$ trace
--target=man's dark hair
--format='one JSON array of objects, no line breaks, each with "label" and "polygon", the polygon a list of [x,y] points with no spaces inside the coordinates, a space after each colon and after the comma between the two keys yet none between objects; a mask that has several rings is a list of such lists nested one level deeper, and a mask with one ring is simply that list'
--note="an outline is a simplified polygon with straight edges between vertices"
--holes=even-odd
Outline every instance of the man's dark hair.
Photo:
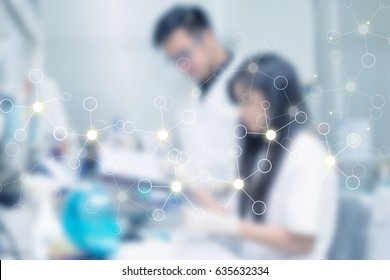
[{"label": "man's dark hair", "polygon": [[179,28],[183,28],[191,33],[195,33],[211,27],[209,20],[204,10],[199,7],[193,6],[175,6],[175,7],[166,12],[157,22],[154,33],[153,42],[155,46],[159,46],[175,31]]}]

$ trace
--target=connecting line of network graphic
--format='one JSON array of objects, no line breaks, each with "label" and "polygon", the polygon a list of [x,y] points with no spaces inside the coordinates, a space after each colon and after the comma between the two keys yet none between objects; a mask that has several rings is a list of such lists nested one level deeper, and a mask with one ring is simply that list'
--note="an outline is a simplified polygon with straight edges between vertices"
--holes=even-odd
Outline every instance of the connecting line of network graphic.
[{"label": "connecting line of network graphic", "polygon": [[[199,175],[199,180],[204,183],[211,180],[233,186],[235,190],[226,204],[219,207],[218,211],[222,214],[226,213],[228,207],[238,192],[243,191],[253,203],[252,208],[253,213],[257,215],[263,215],[266,211],[266,203],[260,200],[254,200],[244,188],[246,181],[259,172],[264,173],[268,173],[272,168],[272,164],[268,157],[271,142],[275,142],[290,154],[290,159],[296,162],[300,161],[296,151],[291,152],[280,142],[276,139],[279,131],[283,129],[288,129],[288,137],[290,130],[290,125],[295,122],[302,124],[308,120],[307,114],[299,109],[291,103],[285,90],[288,85],[288,81],[286,77],[282,76],[272,77],[261,71],[258,66],[258,62],[263,54],[254,62],[247,52],[244,44],[245,40],[245,35],[239,32],[234,35],[233,39],[236,44],[240,45],[251,62],[247,69],[240,69],[231,72],[236,72],[246,70],[253,74],[252,81],[248,93],[243,98],[249,101],[251,97],[251,93],[253,82],[255,75],[261,74],[271,78],[276,89],[282,92],[291,106],[288,112],[282,115],[273,117],[273,119],[289,114],[292,120],[276,130],[270,129],[270,122],[273,120],[266,114],[271,105],[269,101],[263,101],[261,106],[264,111],[266,129],[265,133],[249,132],[245,126],[241,124],[235,126],[232,132],[235,138],[242,139],[249,134],[255,134],[264,135],[268,141],[267,151],[264,158],[259,161],[257,165],[257,170],[245,178],[242,178],[240,174],[239,159],[243,151],[239,145],[233,145],[230,149],[230,155],[235,159],[237,174],[237,178],[232,182],[222,179],[212,177],[208,171],[204,170]],[[269,35],[264,39],[266,49],[271,49],[276,48],[278,44],[278,38],[274,35]],[[180,57],[176,65],[184,65],[187,67],[179,70],[186,72],[190,66],[190,61],[185,58],[180,58],[186,61],[179,61]],[[218,67],[213,70],[213,77],[218,78],[218,74],[225,72],[224,68]],[[194,215],[195,218],[201,218],[202,211],[198,211],[198,216]],[[199,89],[201,86],[195,89]]]},{"label": "connecting line of network graphic", "polygon": [[[261,71],[257,63],[266,51],[277,47],[279,43],[277,36],[268,34],[264,39],[265,49],[256,62],[252,60],[245,47],[245,35],[240,32],[234,34],[233,41],[242,48],[243,52],[252,62],[247,69],[240,69],[227,71],[221,67],[215,67],[212,76],[199,86],[195,86],[188,73],[190,65],[190,60],[184,57],[178,59],[176,65],[178,70],[186,74],[193,86],[190,96],[200,98],[202,86],[213,77],[220,78],[226,73],[249,70],[254,76],[260,74],[264,75],[274,80],[274,85],[279,91],[283,92],[290,105],[289,111],[282,115],[271,118],[266,114],[271,105],[268,101],[264,101],[261,105],[265,113],[266,129],[265,133],[256,133],[248,131],[244,125],[237,125],[233,131],[234,138],[241,139],[250,134],[262,134],[269,141],[265,158],[259,160],[256,171],[245,178],[241,177],[238,158],[242,155],[241,147],[237,145],[231,146],[230,155],[235,158],[237,173],[237,177],[233,182],[213,177],[208,170],[201,171],[197,177],[183,180],[178,174],[180,167],[188,164],[191,160],[189,154],[176,148],[170,138],[172,130],[181,125],[192,124],[196,121],[196,113],[192,110],[187,110],[182,113],[182,120],[167,129],[164,119],[163,110],[168,108],[169,96],[159,96],[154,99],[154,106],[160,110],[162,129],[157,132],[144,130],[137,128],[134,122],[121,120],[112,125],[97,128],[92,117],[92,113],[97,107],[97,100],[92,97],[84,98],[83,107],[89,113],[90,129],[83,134],[69,133],[67,128],[56,125],[45,112],[45,108],[50,102],[60,99],[68,102],[71,98],[70,93],[65,93],[61,96],[44,102],[39,98],[38,85],[43,80],[43,73],[36,68],[30,72],[29,79],[35,84],[36,92],[36,101],[30,106],[15,106],[10,99],[4,99],[0,101],[0,111],[5,114],[10,113],[15,108],[28,109],[32,110],[24,126],[14,131],[14,139],[18,142],[24,141],[27,137],[27,127],[36,114],[42,114],[53,127],[53,137],[59,142],[64,141],[69,136],[79,136],[84,138],[81,148],[77,153],[65,156],[69,157],[68,165],[71,169],[78,170],[78,181],[80,177],[81,158],[88,157],[102,165],[104,174],[111,175],[118,189],[117,195],[114,199],[102,202],[102,204],[118,201],[117,218],[116,223],[110,227],[112,234],[120,234],[121,226],[118,220],[121,204],[128,201],[144,209],[147,213],[148,217],[156,221],[162,221],[165,217],[165,207],[173,195],[181,194],[193,208],[193,217],[200,220],[205,214],[204,209],[195,206],[182,189],[185,184],[197,180],[202,184],[215,181],[225,183],[234,187],[234,193],[225,205],[220,206],[219,212],[224,213],[238,192],[242,191],[253,201],[252,210],[257,215],[265,214],[266,208],[265,202],[254,200],[245,189],[245,185],[248,179],[258,173],[268,173],[272,168],[272,164],[268,157],[268,153],[271,143],[274,142],[288,152],[291,162],[296,163],[303,159],[298,152],[289,150],[287,143],[293,141],[289,136],[290,127],[292,123],[304,124],[307,120],[317,126],[318,133],[323,136],[324,142],[327,148],[327,153],[323,161],[326,166],[334,168],[344,176],[347,188],[354,190],[360,186],[360,180],[365,174],[365,167],[357,160],[357,147],[365,146],[377,152],[380,158],[388,158],[390,154],[390,149],[387,145],[377,148],[362,143],[361,133],[363,129],[370,129],[365,126],[359,131],[348,134],[345,141],[332,145],[328,140],[328,135],[331,129],[329,124],[325,122],[316,123],[308,117],[306,113],[298,109],[299,105],[313,97],[317,97],[344,89],[351,93],[355,91],[370,99],[372,107],[368,122],[381,117],[386,98],[381,95],[371,96],[357,88],[356,82],[364,70],[373,67],[376,60],[374,55],[368,52],[366,35],[370,34],[382,38],[386,38],[370,32],[368,27],[378,12],[388,7],[380,0],[380,6],[368,22],[359,26],[358,31],[364,36],[366,51],[361,60],[363,66],[354,79],[350,79],[342,64],[343,53],[334,50],[330,57],[331,61],[338,64],[348,82],[345,87],[333,89],[324,89],[319,85],[312,86],[310,93],[298,104],[291,104],[288,96],[285,91],[288,81],[284,76],[272,77]],[[165,142],[171,149],[167,153],[168,161],[174,165],[174,180],[170,186],[160,186],[152,184],[151,180],[147,178],[142,179],[130,186],[125,190],[121,190],[116,180],[115,173],[120,164],[119,157],[110,155],[110,152],[100,140],[99,136],[112,127],[118,128],[126,134],[143,133],[157,137],[158,143],[149,155],[145,157],[144,164],[150,163],[156,153]],[[167,197],[160,208],[147,208],[128,197],[127,191],[136,186],[141,193],[148,193],[154,188],[165,188],[170,190]],[[21,171],[20,178],[16,181],[0,184],[0,192],[4,186],[20,181],[24,184],[29,181],[29,173],[39,166],[44,160],[55,157],[47,154],[31,169],[24,171],[17,157],[20,149],[16,142],[10,141],[6,146],[5,150],[7,155],[16,159]],[[337,165],[337,159],[346,149],[355,149],[356,161],[350,176]],[[108,162],[102,162],[97,158],[92,158],[88,156],[85,149],[92,142],[96,142],[104,153],[108,155]],[[357,31],[342,34],[332,29],[327,35],[328,43],[337,44],[344,37]],[[290,115],[290,121],[275,130],[269,128],[273,119],[286,115]],[[95,213],[100,208],[90,201],[85,207],[88,212]],[[19,203],[14,206],[14,211],[19,214],[23,213],[23,207],[21,203],[22,190],[21,188]],[[279,140],[277,136],[281,129],[288,129],[287,138]],[[61,196],[60,190],[53,190],[52,200],[59,200]],[[344,1],[344,5],[348,8],[357,23],[356,17],[352,13],[350,1]],[[332,154],[332,149],[342,145],[337,153]],[[347,114],[351,100],[351,94],[345,114]],[[248,94],[244,98],[250,99],[251,85]],[[343,123],[340,119],[343,128],[348,133]],[[189,97],[185,95],[179,99]],[[326,172],[322,180],[326,177]]]},{"label": "connecting line of network graphic", "polygon": [[[317,126],[318,133],[324,137],[324,142],[327,148],[327,154],[323,160],[326,166],[333,167],[344,176],[347,188],[354,190],[360,186],[360,179],[365,173],[365,167],[357,161],[352,171],[352,175],[348,175],[336,165],[336,158],[348,148],[355,149],[362,145],[360,133],[350,133],[345,141],[336,145],[344,144],[343,148],[333,156],[331,152],[333,146],[329,143],[327,135],[330,131],[330,125],[325,122],[317,123],[310,119],[305,112],[298,110],[298,106],[312,97],[319,97],[324,93],[336,91],[343,88],[323,90],[321,86],[315,84],[311,89],[310,94],[298,104],[292,105],[284,89],[287,87],[288,81],[284,76],[272,77],[261,71],[256,61],[251,63],[248,69],[253,75],[260,73],[274,80],[274,84],[277,89],[283,92],[291,107],[286,114],[290,115],[291,121],[276,130],[269,129],[269,123],[273,120],[266,115],[267,132],[262,133],[269,141],[266,157],[258,162],[258,169],[246,178],[240,176],[238,159],[242,152],[240,146],[236,145],[231,148],[230,153],[235,158],[238,174],[238,178],[232,182],[212,177],[207,170],[202,170],[198,177],[179,182],[176,175],[178,159],[186,158],[190,160],[187,153],[179,151],[169,140],[169,132],[178,125],[191,122],[184,119],[196,120],[195,112],[188,110],[182,115],[183,120],[167,130],[165,129],[162,109],[166,106],[167,101],[166,97],[160,96],[155,99],[154,103],[161,113],[162,129],[157,133],[136,129],[134,123],[126,122],[123,126],[128,126],[123,130],[130,132],[137,131],[156,135],[161,141],[155,148],[150,156],[146,158],[146,162],[150,161],[162,142],[166,141],[172,148],[168,153],[168,157],[174,165],[176,179],[171,186],[153,186],[149,179],[143,179],[138,182],[138,190],[147,193],[154,187],[169,188],[171,191],[160,209],[147,209],[142,206],[155,221],[162,221],[165,217],[164,209],[173,193],[181,193],[194,209],[194,218],[201,219],[204,214],[204,210],[195,206],[182,191],[182,185],[186,183],[197,179],[204,183],[212,180],[232,185],[236,190],[227,203],[219,208],[220,213],[225,213],[227,208],[240,189],[253,201],[252,210],[257,216],[265,213],[267,207],[263,201],[255,201],[246,191],[244,187],[246,180],[258,173],[267,173],[272,169],[272,164],[268,158],[269,145],[273,141],[289,153],[291,162],[296,163],[301,160],[301,155],[297,152],[288,150],[287,145],[283,145],[284,138],[281,142],[276,140],[278,131],[287,128],[290,132],[290,125],[295,122],[301,124],[309,121]],[[379,118],[381,114],[374,114],[384,106],[384,97],[380,95],[370,96],[360,90],[356,90],[356,81],[365,68],[371,68],[370,59],[375,62],[375,57],[367,51],[362,58],[363,66],[354,79],[349,78],[342,64],[342,52],[334,51],[331,56],[332,62],[339,64],[348,82],[344,88],[349,92],[357,91],[370,98],[373,106],[370,120]],[[184,57],[178,59],[176,65],[179,71],[185,72],[193,87],[191,97],[199,97],[201,88],[209,80],[214,77],[219,78],[228,71],[220,67],[215,68],[212,76],[196,88],[187,71],[190,67],[190,60]],[[277,36],[270,34],[263,40],[267,50],[276,48],[279,42]],[[244,45],[245,35],[239,32],[233,36],[234,42],[242,47],[244,53],[251,59]],[[255,134],[252,132],[248,132],[244,126],[240,125],[235,127],[233,134],[238,139],[242,139],[247,134]],[[388,157],[390,150],[386,145],[378,149],[370,147],[378,152],[380,157]],[[127,196],[124,192],[118,192],[118,201],[124,201]],[[328,39],[329,43],[335,43],[335,36],[328,33]],[[265,111],[270,108],[269,102],[265,101],[262,106]],[[365,26],[359,26],[359,32],[364,34]],[[244,135],[238,135],[238,131],[245,131]],[[239,69],[230,72],[242,71],[247,69]],[[321,182],[325,179],[327,171],[321,180]],[[183,116],[186,112],[187,118]],[[249,93],[252,87],[251,83]],[[184,96],[178,99],[188,97]]]},{"label": "connecting line of network graphic", "polygon": [[[355,190],[360,186],[360,180],[366,173],[365,166],[358,162],[357,149],[360,146],[365,146],[377,151],[381,158],[386,158],[390,156],[390,148],[387,146],[383,146],[379,149],[362,143],[361,133],[365,126],[357,132],[349,133],[345,141],[334,146],[342,144],[345,146],[340,151],[333,155],[331,154],[332,146],[328,140],[327,135],[330,131],[330,125],[325,122],[317,123],[307,117],[306,113],[302,111],[298,111],[298,106],[309,98],[321,96],[323,93],[337,91],[344,88],[340,88],[323,90],[321,86],[315,84],[311,89],[310,94],[306,97],[298,104],[294,106],[290,101],[286,93],[283,88],[279,88],[275,85],[281,84],[276,79],[285,80],[281,83],[287,85],[288,81],[284,76],[274,77],[269,76],[273,80],[276,88],[283,91],[290,105],[288,113],[293,119],[278,130],[285,128],[287,126],[290,132],[290,126],[293,122],[302,123],[308,120],[317,126],[317,130],[324,138],[328,153],[324,160],[325,165],[329,167],[333,167],[345,177],[345,184],[348,189]],[[365,35],[369,34],[386,39],[385,37],[369,32],[368,26],[375,16],[381,9],[390,7],[390,5],[386,5],[380,1],[380,6],[367,23],[359,26],[358,31],[364,36],[366,51],[361,60],[363,66],[352,81],[347,74],[342,64],[342,53],[338,51],[334,51],[331,55],[331,61],[340,65],[342,71],[348,81],[344,89],[351,93],[355,91],[369,98],[373,107],[370,112],[370,117],[367,123],[374,119],[380,118],[382,114],[381,109],[385,104],[385,98],[381,95],[377,95],[371,96],[356,88],[356,81],[362,73],[364,69],[373,67],[376,61],[375,56],[368,51],[366,36]],[[237,191],[242,189],[252,201],[253,205],[252,209],[255,214],[262,215],[266,209],[265,203],[261,201],[255,201],[243,188],[246,180],[258,172],[267,173],[272,167],[272,163],[267,159],[268,155],[269,145],[268,146],[265,158],[259,161],[257,170],[247,178],[241,179],[240,177],[238,159],[242,152],[240,146],[236,145],[231,149],[231,153],[235,158],[238,177],[233,183],[223,180],[214,178],[214,180],[233,185],[236,190],[226,205],[222,205],[219,210],[222,213],[226,212],[227,207],[236,195]],[[260,73],[267,76],[264,72],[259,71],[258,62],[267,49],[272,49],[278,46],[278,38],[274,35],[268,35],[264,40],[266,49],[260,56],[256,62],[253,62],[246,49],[244,44],[245,38],[244,34],[237,32],[233,38],[234,42],[242,47],[243,51],[252,62],[247,69],[253,74]],[[339,168],[336,164],[336,158],[348,148],[355,149],[356,163],[352,170],[352,175],[348,175]],[[268,126],[270,120],[266,115],[267,131],[264,133],[255,133],[258,134],[264,134],[269,141],[274,141],[277,143],[290,154],[290,160],[294,162],[300,155],[293,151],[291,152],[284,146],[275,139],[277,131],[270,130]],[[346,33],[342,35],[337,31],[333,30],[327,33],[327,39],[329,43],[334,44],[339,42],[342,36],[354,33],[355,31]],[[344,4],[349,10],[357,23],[356,17],[353,14],[351,8],[351,1],[345,1]],[[213,76],[224,71],[220,66],[213,70]],[[177,65],[185,64],[187,68],[178,70],[185,71],[189,68],[190,64],[189,60],[184,63],[177,62]],[[245,134],[254,134],[253,132],[248,132],[243,125],[239,125],[241,131],[245,131]],[[271,106],[268,102],[261,105],[265,111]],[[351,100],[352,93],[349,98],[346,113],[348,112]],[[249,100],[253,81],[252,79],[248,95]],[[255,204],[262,205],[261,211],[255,211],[259,207]],[[196,96],[199,96],[199,88],[195,88]],[[246,135],[239,136],[235,135],[236,138],[241,139]],[[321,181],[326,177],[327,171]],[[390,37],[388,41],[390,45]]]},{"label": "connecting line of network graphic", "polygon": [[[113,234],[119,234],[121,230],[121,225],[117,222],[122,201],[123,202],[129,201],[147,211],[148,217],[161,222],[165,217],[164,209],[167,203],[173,194],[181,194],[188,201],[190,205],[197,209],[187,196],[182,191],[182,185],[194,179],[179,182],[176,174],[177,164],[185,165],[189,163],[190,158],[188,153],[180,151],[173,144],[170,140],[170,132],[181,124],[194,124],[197,115],[191,110],[185,110],[182,114],[182,120],[177,123],[170,128],[166,128],[163,111],[167,104],[167,99],[162,96],[157,96],[154,101],[154,106],[160,110],[161,122],[162,129],[157,132],[149,131],[136,128],[135,122],[129,121],[119,121],[114,125],[107,126],[97,130],[93,128],[93,124],[91,112],[97,108],[97,101],[92,97],[88,97],[84,100],[83,105],[86,110],[90,112],[90,121],[91,129],[85,134],[70,134],[68,135],[86,136],[86,140],[83,145],[79,153],[69,159],[69,166],[73,169],[79,168],[80,164],[80,157],[85,147],[92,141],[96,141],[102,150],[110,156],[108,162],[101,162],[97,159],[92,160],[99,162],[103,167],[104,174],[111,175],[117,187],[118,191],[116,199],[103,202],[103,204],[118,200],[117,221],[110,229]],[[120,166],[120,161],[118,157],[109,155],[109,152],[98,139],[99,134],[114,126],[128,134],[132,134],[137,132],[155,136],[159,141],[151,153],[144,158],[144,164],[149,164],[157,150],[166,142],[171,148],[167,155],[170,162],[174,164],[175,179],[170,186],[163,186],[153,185],[151,181],[146,178],[142,179],[130,186],[124,191],[120,189],[115,177],[116,168]],[[130,199],[127,192],[137,184],[139,192],[146,194],[154,188],[164,188],[171,189],[163,205],[159,208],[153,209],[149,209]],[[87,212],[93,212],[96,207],[96,202],[86,206]]]},{"label": "connecting line of network graphic", "polygon": [[[30,180],[29,172],[33,171],[42,164],[44,160],[53,159],[61,157],[68,157],[68,167],[78,171],[77,181],[80,181],[81,167],[81,159],[86,157],[97,162],[103,166],[104,174],[111,175],[118,189],[118,193],[115,199],[99,202],[98,205],[93,201],[88,201],[85,207],[86,211],[92,214],[97,212],[101,205],[118,200],[117,218],[117,222],[111,225],[110,230],[113,234],[119,234],[121,231],[121,226],[118,222],[119,213],[122,202],[128,201],[148,211],[148,216],[157,221],[163,220],[165,216],[164,208],[169,200],[173,193],[181,193],[195,210],[199,211],[185,194],[181,192],[182,185],[194,179],[192,179],[181,182],[177,181],[176,170],[177,164],[184,165],[190,161],[188,153],[179,151],[172,143],[169,138],[169,133],[178,126],[184,124],[191,124],[195,122],[195,113],[191,110],[185,110],[182,114],[182,120],[170,128],[166,129],[163,116],[163,110],[167,105],[167,98],[162,96],[156,97],[154,101],[155,106],[161,111],[161,117],[162,129],[156,133],[136,128],[134,122],[118,120],[114,125],[107,126],[97,129],[94,124],[92,116],[92,112],[96,110],[97,106],[97,100],[93,97],[88,97],[84,99],[83,104],[84,109],[89,112],[90,128],[85,134],[75,133],[70,133],[66,127],[54,125],[54,123],[45,112],[46,105],[56,100],[61,99],[68,102],[71,98],[70,93],[65,93],[61,96],[47,101],[42,101],[39,96],[38,89],[38,85],[43,79],[43,73],[37,69],[33,69],[29,75],[31,82],[35,84],[36,94],[36,101],[30,106],[19,106],[14,104],[12,100],[8,99],[4,99],[0,101],[0,108],[2,113],[6,114],[10,113],[16,108],[28,109],[32,110],[24,126],[15,130],[14,137],[16,141],[21,142],[27,139],[27,134],[26,129],[31,119],[37,114],[44,116],[53,128],[53,136],[56,141],[60,142],[64,141],[70,136],[83,137],[85,140],[81,146],[77,138],[75,138],[81,148],[77,153],[64,156],[45,155],[39,162],[27,171],[23,170],[22,166],[17,157],[19,153],[20,149],[18,144],[12,141],[7,144],[5,150],[7,155],[14,158],[19,166],[21,175],[19,179],[8,182],[1,182],[0,187],[1,192],[4,187],[20,181],[22,184],[20,191],[19,201],[13,208],[15,215],[22,215],[24,212],[24,208],[21,202],[23,190],[23,185]],[[120,159],[116,156],[111,156],[109,152],[104,145],[99,139],[99,136],[114,126],[127,134],[131,134],[135,132],[150,134],[157,137],[160,141],[150,155],[146,159],[147,164],[164,141],[172,148],[168,154],[168,158],[174,164],[175,176],[175,181],[169,186],[153,186],[149,179],[142,179],[137,182],[138,188],[141,193],[146,193],[152,190],[153,187],[158,188],[160,187],[172,189],[161,208],[153,209],[149,209],[134,201],[128,197],[127,191],[136,184],[131,185],[125,191],[121,190],[115,177],[115,172],[120,164]],[[93,158],[86,153],[85,149],[92,142],[97,143],[102,150],[110,157],[106,162],[102,162],[97,158]],[[61,197],[61,192],[58,188],[52,191],[52,199],[58,201]]]},{"label": "connecting line of network graphic", "polygon": [[[350,78],[342,64],[343,56],[342,52],[336,50],[331,53],[330,58],[333,63],[338,64],[346,79],[348,81],[345,85],[345,90],[350,93],[345,112],[342,112],[344,117],[348,114],[353,93],[356,92],[370,99],[373,107],[370,112],[371,119],[376,119],[380,118],[382,114],[381,109],[384,105],[385,101],[384,97],[380,95],[371,96],[358,88],[356,82],[364,70],[374,67],[376,60],[375,55],[369,52],[367,41],[367,35],[370,35],[387,40],[387,41],[390,46],[390,37],[387,38],[383,36],[370,31],[370,26],[376,15],[382,10],[390,8],[390,4],[386,3],[382,0],[379,0],[379,4],[377,9],[369,19],[364,23],[359,22],[353,12],[352,7],[352,0],[345,0],[344,5],[351,15],[357,26],[357,29],[342,34],[337,30],[330,30],[327,34],[326,38],[328,43],[335,45],[341,41],[342,37],[357,33],[361,34],[364,40],[365,48],[365,52],[361,58],[362,67],[353,79]],[[314,95],[318,95],[324,92],[320,86],[316,86],[312,88]],[[326,90],[327,92],[338,91],[344,88],[337,88],[330,90]]]},{"label": "connecting line of network graphic", "polygon": [[[13,132],[13,137],[15,141],[8,139],[9,142],[5,144],[5,151],[6,155],[14,159],[16,162],[20,172],[20,178],[6,182],[0,182],[0,193],[7,186],[11,186],[16,183],[21,183],[21,184],[18,202],[13,207],[13,213],[18,216],[24,215],[24,207],[22,204],[22,198],[23,190],[30,181],[30,177],[29,173],[33,171],[40,166],[43,162],[57,158],[50,153],[45,153],[39,161],[33,166],[27,170],[25,170],[18,157],[21,155],[21,151],[23,147],[23,142],[28,138],[28,127],[34,119],[41,115],[54,127],[56,127],[52,120],[50,118],[45,112],[45,107],[51,103],[58,100],[69,101],[71,97],[69,93],[65,93],[61,96],[45,101],[41,99],[38,90],[38,85],[43,79],[43,73],[38,69],[33,69],[29,74],[29,78],[32,83],[35,84],[35,101],[30,105],[16,105],[12,99],[5,98],[0,101],[0,109],[1,113],[5,114],[7,119],[19,119],[14,116],[11,116],[14,110],[20,110],[23,112],[27,110],[31,110],[31,113],[27,113],[27,118],[25,124],[20,128],[16,128]],[[61,191],[57,188],[51,191],[51,200],[58,201],[61,197]],[[6,125],[10,125],[8,122]]]},{"label": "connecting line of network graphic", "polygon": [[[390,150],[389,146],[384,146],[377,148],[362,143],[362,132],[370,130],[369,123],[373,120],[379,119],[382,115],[382,109],[385,105],[385,99],[383,95],[376,94],[372,96],[358,88],[356,82],[360,76],[364,69],[370,69],[376,64],[376,56],[368,51],[367,35],[372,35],[387,40],[390,46],[390,39],[377,34],[370,31],[370,25],[378,13],[382,10],[390,8],[390,5],[381,0],[379,2],[379,7],[365,23],[360,24],[352,10],[352,1],[346,0],[343,4],[348,10],[358,27],[356,30],[342,34],[336,30],[329,31],[326,38],[329,44],[335,45],[339,43],[342,37],[356,33],[363,35],[366,53],[365,52],[361,58],[362,67],[352,80],[342,64],[343,56],[342,52],[335,50],[330,54],[330,60],[334,63],[339,65],[342,72],[347,81],[344,88],[339,88],[324,90],[318,85],[314,85],[311,89],[311,93],[308,97],[314,96],[316,97],[320,96],[324,93],[335,93],[345,89],[349,94],[345,111],[341,111],[338,116],[332,111],[329,112],[330,115],[337,117],[344,131],[347,135],[346,140],[341,143],[334,145],[335,146],[342,144],[344,145],[336,155],[337,156],[344,152],[347,148],[351,148],[355,150],[356,163],[353,168],[354,176],[347,176],[345,173],[338,169],[346,178],[346,183],[347,187],[353,185],[350,189],[355,189],[359,186],[360,182],[359,178],[363,177],[366,172],[365,167],[359,162],[358,157],[357,148],[361,146],[371,149],[378,153],[379,157],[387,159],[390,155]],[[358,131],[350,133],[346,128],[344,123],[348,118],[348,114],[352,98],[355,92],[369,99],[371,104],[370,115],[367,121]],[[328,123],[321,123],[317,130],[326,137],[330,129]],[[330,162],[334,162],[330,158]],[[354,181],[354,184],[349,183]]]}]

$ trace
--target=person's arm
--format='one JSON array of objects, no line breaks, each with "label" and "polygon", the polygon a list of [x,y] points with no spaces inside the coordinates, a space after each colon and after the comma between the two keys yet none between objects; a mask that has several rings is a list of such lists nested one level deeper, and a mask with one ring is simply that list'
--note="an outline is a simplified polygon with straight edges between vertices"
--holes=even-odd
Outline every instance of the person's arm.
[{"label": "person's arm", "polygon": [[222,214],[210,209],[205,211],[205,216],[200,220],[193,219],[192,214],[188,214],[189,220],[187,220],[187,230],[193,234],[207,235],[220,234],[232,236],[255,241],[264,244],[290,252],[301,254],[308,252],[313,246],[315,239],[315,235],[293,233],[293,232],[284,227],[248,221],[241,219],[237,216],[230,213]]},{"label": "person's arm", "polygon": [[311,235],[307,235],[297,234],[293,233],[282,227],[269,225],[268,224],[256,223],[248,221],[240,221],[238,228],[238,235],[241,237],[261,242],[265,244],[279,248],[288,251],[295,253],[302,254],[308,252],[312,247],[314,243],[315,236]]},{"label": "person's arm", "polygon": [[195,188],[194,189],[191,193],[197,200],[202,206],[203,207],[210,210],[217,211],[219,206],[220,206],[220,202],[210,195],[207,195],[202,191],[198,188],[193,187]]}]

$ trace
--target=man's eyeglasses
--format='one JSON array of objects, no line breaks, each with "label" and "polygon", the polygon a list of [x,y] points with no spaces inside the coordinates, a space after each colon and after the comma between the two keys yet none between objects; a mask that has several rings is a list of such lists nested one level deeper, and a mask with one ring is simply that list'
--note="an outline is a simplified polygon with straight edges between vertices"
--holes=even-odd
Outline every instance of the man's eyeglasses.
[{"label": "man's eyeglasses", "polygon": [[201,33],[196,33],[194,36],[194,41],[190,47],[184,50],[177,55],[176,56],[172,56],[171,55],[170,60],[175,62],[179,60],[181,58],[185,58],[189,60],[191,60],[193,50],[197,47],[202,40],[203,38],[203,34]]}]

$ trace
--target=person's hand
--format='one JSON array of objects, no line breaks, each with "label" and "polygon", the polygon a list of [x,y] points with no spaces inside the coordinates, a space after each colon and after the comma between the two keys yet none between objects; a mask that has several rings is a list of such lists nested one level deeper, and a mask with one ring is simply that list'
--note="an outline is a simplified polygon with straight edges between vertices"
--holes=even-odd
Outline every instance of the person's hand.
[{"label": "person's hand", "polygon": [[187,233],[191,235],[198,236],[226,235],[231,236],[237,236],[239,232],[239,227],[240,219],[235,215],[221,214],[215,211],[208,210],[204,210],[204,215],[193,215],[193,211],[187,211],[185,214],[185,228]]},{"label": "person's hand", "polygon": [[[192,184],[189,184],[187,190],[188,188],[189,192],[193,198],[195,198],[198,203],[199,204],[204,208],[210,210],[217,211],[221,204],[221,202],[217,200],[214,196],[214,191],[211,195],[211,193],[207,193],[203,190],[202,189],[200,185],[196,183]],[[225,187],[222,184],[221,188]]]}]

